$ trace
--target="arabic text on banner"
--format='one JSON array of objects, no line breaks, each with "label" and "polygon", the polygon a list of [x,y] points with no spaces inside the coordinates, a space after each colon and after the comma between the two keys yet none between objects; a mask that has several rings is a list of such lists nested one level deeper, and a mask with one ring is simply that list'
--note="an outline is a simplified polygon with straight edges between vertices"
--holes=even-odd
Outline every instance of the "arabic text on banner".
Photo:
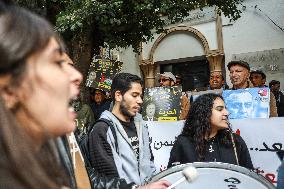
[{"label": "arabic text on banner", "polygon": [[180,100],[182,92],[182,88],[180,86],[176,86],[174,87],[164,87],[146,88],[144,92],[144,96],[142,108],[142,115],[144,120],[149,121],[147,120],[158,121],[162,121],[166,122],[171,121],[177,121],[179,120],[180,112]]},{"label": "arabic text on banner", "polygon": [[[283,126],[284,118],[280,118],[258,119],[245,119],[237,120],[239,119],[230,120],[234,131],[238,131],[246,143],[254,166],[257,170],[256,171],[272,181],[275,184],[277,180],[277,170],[281,163],[281,162],[276,153],[279,152],[284,152],[284,137]],[[157,170],[162,170],[166,169],[168,162],[171,150],[177,136],[180,134],[183,127],[184,121],[173,122],[169,123],[153,121],[155,122],[148,121],[147,124],[148,125],[152,152],[153,152],[155,165]]]}]

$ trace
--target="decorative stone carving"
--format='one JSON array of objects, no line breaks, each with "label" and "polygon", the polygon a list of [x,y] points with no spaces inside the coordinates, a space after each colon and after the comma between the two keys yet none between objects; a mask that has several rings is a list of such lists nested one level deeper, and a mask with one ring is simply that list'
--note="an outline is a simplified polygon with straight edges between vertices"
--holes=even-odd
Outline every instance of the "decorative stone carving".
[{"label": "decorative stone carving", "polygon": [[140,64],[140,68],[142,71],[144,75],[145,83],[145,87],[150,88],[155,87],[155,71],[157,66],[153,64]]},{"label": "decorative stone carving", "polygon": [[189,32],[195,34],[196,37],[201,40],[206,55],[209,54],[210,50],[209,49],[209,45],[204,35],[196,29],[188,26],[177,26],[170,28],[166,33],[162,33],[156,40],[153,45],[150,51],[149,58],[147,58],[151,61],[153,61],[153,57],[154,53],[158,46],[165,37],[170,34],[176,32],[184,31],[185,32]]},{"label": "decorative stone carving", "polygon": [[[141,45],[141,49],[139,57],[139,63],[140,67],[143,72],[145,80],[145,87],[154,87],[155,81],[155,72],[157,68],[157,65],[154,65],[153,58],[155,52],[158,46],[165,37],[170,34],[181,31],[193,33],[196,37],[196,38],[200,40],[203,46],[205,54],[209,62],[210,72],[217,71],[222,71],[222,67],[224,54],[223,46],[222,31],[222,24],[221,17],[215,13],[215,17],[211,17],[215,19],[216,19],[217,34],[218,48],[217,50],[211,50],[210,51],[208,42],[205,37],[201,32],[196,29],[192,27],[183,25],[175,26],[167,30],[167,32],[160,34],[160,35],[153,44],[147,59],[144,60],[142,55],[143,51],[142,44]],[[197,17],[196,16],[191,18],[192,19],[197,19],[201,18],[199,13],[196,13]]]},{"label": "decorative stone carving", "polygon": [[224,56],[221,52],[220,54],[216,54],[208,56],[207,57],[207,58],[209,62],[209,66],[210,72],[219,71],[223,72],[222,71],[222,61]]}]

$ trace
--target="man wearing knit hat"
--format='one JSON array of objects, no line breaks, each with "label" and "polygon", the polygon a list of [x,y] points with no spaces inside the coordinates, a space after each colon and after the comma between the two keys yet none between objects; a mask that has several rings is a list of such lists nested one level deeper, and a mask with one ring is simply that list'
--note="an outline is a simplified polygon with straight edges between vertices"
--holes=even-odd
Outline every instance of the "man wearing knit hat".
[{"label": "man wearing knit hat", "polygon": [[250,71],[250,67],[248,63],[244,61],[230,61],[227,66],[229,71],[230,71],[230,78],[231,82],[233,85],[232,89],[239,89],[253,87],[249,82]]},{"label": "man wearing knit hat", "polygon": [[[236,60],[228,63],[227,67],[230,72],[230,78],[231,82],[233,85],[232,89],[234,90],[237,89],[242,89],[255,87],[249,82],[250,72],[250,67],[248,63],[244,61],[240,60]],[[271,92],[270,94],[270,117],[276,117],[279,115],[277,114],[276,101],[274,96]]]},{"label": "man wearing knit hat", "polygon": [[160,74],[160,78],[159,80],[160,86],[174,86],[176,81],[176,77],[170,72],[165,72],[162,74]]}]

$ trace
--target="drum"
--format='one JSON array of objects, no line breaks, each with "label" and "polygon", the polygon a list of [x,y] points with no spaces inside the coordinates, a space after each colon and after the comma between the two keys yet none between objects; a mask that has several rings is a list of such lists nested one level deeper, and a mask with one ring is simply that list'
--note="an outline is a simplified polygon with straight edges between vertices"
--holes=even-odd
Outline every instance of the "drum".
[{"label": "drum", "polygon": [[179,165],[168,169],[152,177],[149,182],[152,182],[160,180],[167,180],[173,184],[173,183],[177,181],[183,177],[182,172],[185,168],[189,166],[193,166],[197,169],[198,175],[197,179],[191,182],[185,181],[174,188],[177,189],[275,189],[275,186],[263,176],[256,173],[245,168],[235,165],[225,163],[211,162],[194,162],[196,163],[191,163]]}]

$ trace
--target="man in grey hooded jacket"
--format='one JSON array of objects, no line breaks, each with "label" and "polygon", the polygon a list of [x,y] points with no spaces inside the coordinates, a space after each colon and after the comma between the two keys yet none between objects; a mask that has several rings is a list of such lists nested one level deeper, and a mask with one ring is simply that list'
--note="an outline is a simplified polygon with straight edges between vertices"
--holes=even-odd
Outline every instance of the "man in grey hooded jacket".
[{"label": "man in grey hooded jacket", "polygon": [[[155,174],[155,167],[153,162],[153,158],[150,147],[148,130],[142,119],[142,117],[139,113],[142,102],[142,81],[140,77],[127,73],[119,73],[114,77],[111,88],[111,92],[113,100],[113,107],[112,111],[104,111],[99,119],[104,119],[108,122],[100,121],[95,124],[89,136],[89,142],[90,162],[94,169],[100,174],[110,177],[117,177],[125,179],[127,183],[135,185],[143,185],[145,181]],[[160,188],[165,188],[170,183],[164,181],[164,182],[159,183],[162,187]]]}]

